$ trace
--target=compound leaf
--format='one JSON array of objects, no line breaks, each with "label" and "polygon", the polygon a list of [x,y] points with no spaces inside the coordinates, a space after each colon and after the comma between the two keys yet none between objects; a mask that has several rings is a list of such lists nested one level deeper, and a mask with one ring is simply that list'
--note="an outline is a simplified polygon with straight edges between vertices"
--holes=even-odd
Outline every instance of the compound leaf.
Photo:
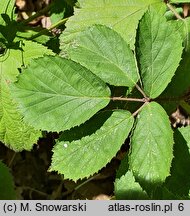
[{"label": "compound leaf", "polygon": [[126,42],[118,33],[111,29],[105,26],[100,25],[96,25],[92,27],[79,34],[77,38],[73,41],[72,45],[68,51],[69,57],[83,65],[89,69],[103,80],[108,83],[112,85],[119,86],[125,86],[134,87],[138,79],[138,70],[136,65],[135,58],[133,53]]},{"label": "compound leaf", "polygon": [[105,107],[109,102],[110,90],[103,81],[93,74],[90,71],[79,64],[70,60],[59,57],[46,56],[46,57],[33,60],[29,67],[25,69],[23,74],[21,74],[18,81],[13,88],[14,94],[20,103],[20,107],[26,121],[32,125],[37,129],[52,131],[62,131],[81,124],[87,120],[99,110]]},{"label": "compound leaf", "polygon": [[98,129],[93,135],[83,137],[81,140],[76,140],[71,142],[65,141],[58,142],[55,146],[53,150],[54,154],[53,153],[52,164],[50,170],[55,170],[64,175],[65,178],[69,178],[75,180],[81,178],[88,177],[96,172],[106,165],[116,154],[127,137],[133,125],[133,116],[127,111],[118,110],[113,113],[105,122],[100,129]]},{"label": "compound leaf", "polygon": [[120,34],[130,45],[130,47],[134,49],[134,47],[137,25],[138,27],[138,22],[141,18],[147,9],[149,5],[155,5],[158,7],[163,4],[160,0],[132,0],[134,1],[128,0],[99,0],[97,3],[97,0],[78,0],[79,6],[74,9],[74,16],[71,17],[66,24],[66,29],[61,36],[60,41],[61,43],[62,55],[64,54],[66,47],[74,38],[77,38],[79,32],[84,31],[85,28],[90,26],[94,24],[100,24],[105,25],[112,28]]},{"label": "compound leaf", "polygon": [[24,149],[29,150],[32,148],[33,144],[37,142],[38,138],[41,136],[41,132],[36,130],[32,127],[23,122],[23,117],[20,113],[18,109],[18,105],[14,99],[11,93],[10,88],[11,83],[16,81],[19,72],[18,68],[19,68],[24,64],[28,64],[32,58],[43,56],[44,53],[52,54],[52,52],[45,47],[39,44],[28,41],[22,41],[22,48],[16,48],[18,49],[12,48],[8,49],[4,55],[0,56],[0,116],[0,141],[2,142],[10,148],[16,151],[20,151]]},{"label": "compound leaf", "polygon": [[120,177],[122,178],[116,179],[114,186],[115,184],[115,195],[117,200],[137,200],[148,199],[148,196],[146,192],[144,191],[143,190],[138,182],[136,182],[132,172],[130,171],[129,171],[124,175]]},{"label": "compound leaf", "polygon": [[149,190],[154,187],[164,182],[165,178],[169,175],[170,171],[171,162],[173,157],[173,134],[167,114],[161,106],[155,102],[152,102],[146,105],[145,105],[138,116],[135,130],[131,140],[131,153],[129,159],[129,168],[132,170],[135,177],[141,184]]},{"label": "compound leaf", "polygon": [[140,23],[139,29],[138,52],[140,63],[141,76],[144,90],[149,97],[155,98],[161,94],[171,80],[178,66],[181,59],[182,50],[183,50],[182,44],[182,40],[178,32],[175,32],[175,28],[167,23],[164,17],[160,16],[154,9],[150,8],[142,19]]},{"label": "compound leaf", "polygon": [[4,166],[6,165],[0,161],[0,183],[1,181],[0,188],[0,200],[12,200],[16,199],[16,193],[14,189],[14,184],[12,176],[9,171],[8,167]]}]

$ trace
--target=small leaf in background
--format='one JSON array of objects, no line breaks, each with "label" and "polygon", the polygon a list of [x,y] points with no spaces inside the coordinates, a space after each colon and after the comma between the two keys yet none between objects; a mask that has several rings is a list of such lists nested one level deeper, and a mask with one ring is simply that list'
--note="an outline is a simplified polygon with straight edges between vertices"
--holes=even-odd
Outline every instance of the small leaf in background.
[{"label": "small leaf in background", "polygon": [[132,170],[135,177],[140,183],[144,188],[151,190],[158,185],[162,184],[170,173],[170,169],[171,163],[173,156],[173,132],[170,125],[169,119],[166,113],[160,105],[155,102],[151,102],[143,107],[139,114],[137,118],[136,126],[133,133],[131,140],[131,153],[129,157],[129,166],[130,170]]},{"label": "small leaf in background", "polygon": [[146,11],[149,5],[154,5],[158,7],[164,3],[159,0],[132,0],[134,1],[128,0],[99,0],[97,3],[97,0],[78,0],[79,7],[74,9],[74,16],[71,17],[66,24],[66,29],[63,33],[60,38],[62,53],[63,56],[68,44],[72,42],[72,40],[78,38],[78,33],[85,30],[85,28],[90,26],[94,24],[100,24],[105,25],[112,28],[116,31],[129,43],[131,48],[134,49],[135,38],[136,36],[136,31],[139,21],[143,15]]},{"label": "small leaf in background", "polygon": [[133,53],[126,42],[118,33],[111,29],[105,26],[101,25],[96,25],[90,28],[89,28],[80,34],[78,36],[73,42],[68,51],[68,54],[71,59],[81,64],[89,69],[107,83],[117,86],[123,86],[134,87],[134,86],[139,78],[138,71],[135,58]]},{"label": "small leaf in background", "polygon": [[14,10],[15,0],[1,0],[0,3],[0,25],[4,25],[5,23],[5,21],[3,20],[1,15],[4,14],[5,14],[11,18],[13,18]]},{"label": "small leaf in background", "polygon": [[128,171],[125,175],[121,176],[118,180],[117,178],[114,185],[115,187],[114,191],[117,200],[141,200],[148,199],[148,195],[147,194],[142,188],[138,182],[136,182],[132,172],[130,171]]},{"label": "small leaf in background", "polygon": [[50,11],[50,15],[51,23],[54,24],[64,18],[64,14],[66,9],[67,3],[65,1],[59,0],[55,0],[52,2],[52,6]]},{"label": "small leaf in background", "polygon": [[31,59],[39,57],[44,55],[44,53],[49,54],[53,53],[45,47],[39,44],[29,41],[23,41],[18,43],[18,47],[10,47],[10,49],[7,49],[6,54],[0,57],[0,103],[0,140],[7,146],[12,149],[16,151],[20,151],[24,149],[27,150],[31,150],[33,144],[37,142],[38,138],[41,136],[41,132],[36,130],[32,127],[23,122],[23,117],[20,113],[18,109],[18,105],[14,99],[11,93],[10,88],[11,83],[16,81],[18,76],[19,72],[18,68],[29,63]]},{"label": "small leaf in background", "polygon": [[137,48],[137,52],[139,57],[140,65],[141,77],[145,93],[152,98],[156,98],[161,94],[173,77],[181,59],[182,51],[183,49],[182,44],[182,40],[179,34],[175,30],[173,26],[169,25],[164,17],[159,15],[155,10],[150,7],[140,22],[138,34],[139,34],[138,44]]},{"label": "small leaf in background", "polygon": [[188,196],[189,191],[190,187],[190,136],[190,126],[186,126],[188,127],[183,127],[175,130],[174,136],[175,140],[174,149],[174,158],[172,162],[171,175],[167,179],[165,184],[168,189],[173,193],[177,195],[184,196]]},{"label": "small leaf in background", "polygon": [[80,140],[76,140],[72,142],[65,141],[59,142],[54,146],[53,153],[52,162],[50,170],[53,171],[53,170],[57,171],[62,174],[64,174],[64,178],[68,178],[74,180],[87,177],[97,172],[109,162],[116,154],[127,137],[133,125],[133,116],[127,111],[118,110],[114,112],[106,121],[101,128],[97,130],[94,134],[84,137]]},{"label": "small leaf in background", "polygon": [[17,26],[17,22],[15,21],[16,17],[14,10],[15,0],[1,0],[0,3],[0,40],[4,39],[7,41],[12,42],[15,37],[16,33]]},{"label": "small leaf in background", "polygon": [[[16,33],[16,37],[22,39],[20,40],[24,39],[28,39],[31,38],[38,33],[44,29],[40,27],[29,27],[28,26],[27,31],[25,26],[19,26],[18,31]],[[36,42],[40,44],[45,44],[52,38],[53,38],[51,33],[49,32],[46,34],[41,35],[38,37],[31,40],[34,42]]]},{"label": "small leaf in background", "polygon": [[31,59],[40,57],[46,54],[53,55],[52,51],[47,49],[46,47],[34,42],[30,41],[22,40],[23,41],[18,41],[18,37],[15,42],[12,46],[7,49],[6,54],[0,56],[0,72],[1,72],[0,76],[5,78],[8,82],[13,82],[17,80],[17,76],[19,75],[19,71],[18,68],[20,68],[25,65],[29,64]]},{"label": "small leaf in background", "polygon": [[126,173],[129,169],[129,163],[128,159],[129,161],[128,152],[123,159],[122,159],[119,167],[116,173],[116,178],[122,178],[120,177],[126,174]]},{"label": "small leaf in background", "polygon": [[168,2],[173,3],[188,3],[189,2],[190,4],[190,0],[171,0]]},{"label": "small leaf in background", "polygon": [[[110,91],[105,83],[87,69],[83,67],[79,64],[70,60],[59,57],[54,57],[46,56],[46,57],[33,60],[29,67],[24,70],[24,73],[21,74],[18,81],[13,88],[14,95],[20,103],[20,107],[26,121],[37,129],[52,131],[62,131],[81,124],[87,120],[97,112],[108,104],[110,100]],[[33,79],[33,82],[29,81]]]},{"label": "small leaf in background", "polygon": [[4,166],[6,165],[0,161],[0,183],[1,181],[0,186],[0,200],[12,200],[16,199],[16,193],[14,189],[14,184],[12,176],[9,171],[8,167]]}]

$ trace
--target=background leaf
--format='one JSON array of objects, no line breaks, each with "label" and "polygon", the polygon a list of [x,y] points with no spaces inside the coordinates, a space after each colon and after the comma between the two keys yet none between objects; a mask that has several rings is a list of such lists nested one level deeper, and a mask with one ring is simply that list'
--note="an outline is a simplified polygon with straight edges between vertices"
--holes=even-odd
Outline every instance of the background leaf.
[{"label": "background leaf", "polygon": [[157,187],[155,191],[152,199],[159,200],[182,200],[186,199],[186,197],[182,197],[172,193],[173,192],[169,191],[167,187],[163,185],[158,187]]},{"label": "background leaf", "polygon": [[127,152],[123,159],[121,161],[119,168],[117,169],[116,176],[117,179],[122,178],[120,177],[126,174],[126,173],[129,169],[129,163],[128,159],[129,161],[128,153],[129,152]]},{"label": "background leaf", "polygon": [[148,196],[146,192],[144,191],[143,190],[138,182],[136,182],[132,172],[130,171],[129,171],[124,175],[120,177],[122,178],[116,179],[114,186],[115,184],[115,195],[117,200],[139,200],[148,199]]},{"label": "background leaf", "polygon": [[93,174],[97,172],[109,162],[116,154],[127,137],[133,125],[133,116],[127,111],[118,110],[114,112],[106,121],[99,130],[97,130],[94,134],[85,137],[80,140],[76,140],[72,142],[65,141],[59,142],[56,144],[53,150],[54,153],[52,158],[51,171],[55,170],[64,175],[65,178],[69,178],[75,180],[81,178],[88,177]]},{"label": "background leaf", "polygon": [[0,108],[0,140],[7,146],[12,149],[16,151],[29,150],[31,150],[33,144],[37,142],[38,138],[42,135],[40,131],[33,130],[35,129],[30,126],[29,126],[23,122],[23,117],[18,111],[18,105],[11,96],[9,85],[3,77],[1,80],[1,93],[0,97],[1,101]]},{"label": "background leaf", "polygon": [[189,42],[190,34],[190,17],[187,17],[187,18],[180,20],[179,19],[175,20],[171,20],[167,23],[171,25],[175,28],[176,33],[177,31],[178,33],[178,35],[179,33],[183,41],[183,46],[184,46],[186,51],[189,51],[190,47],[190,40]]},{"label": "background leaf", "polygon": [[62,131],[78,125],[86,121],[99,110],[105,107],[109,102],[110,91],[103,81],[93,74],[88,70],[75,62],[59,57],[54,57],[46,56],[46,57],[33,60],[29,67],[20,75],[18,83],[16,83],[13,89],[15,97],[17,98],[21,105],[21,111],[23,112],[25,120],[37,129],[52,131]]},{"label": "background leaf", "polygon": [[121,86],[125,86],[134,87],[139,77],[138,74],[138,70],[136,65],[136,61],[133,53],[130,49],[128,45],[120,35],[116,32],[109,28],[105,26],[99,25],[95,25],[78,35],[78,37],[74,40],[72,45],[68,51],[69,57],[73,60],[78,62],[89,69],[103,80],[108,83],[112,85]]},{"label": "background leaf", "polygon": [[14,181],[13,183],[12,175],[10,173],[8,168],[0,161],[0,183],[1,181],[0,188],[0,200],[12,200],[16,199],[16,193],[14,189]]},{"label": "background leaf", "polygon": [[150,191],[156,186],[163,183],[166,178],[170,173],[170,169],[171,163],[173,156],[173,134],[168,117],[166,113],[160,105],[155,102],[151,102],[144,107],[141,111],[138,116],[137,122],[131,140],[131,153],[129,159],[129,168],[132,170],[136,180],[145,188]]},{"label": "background leaf", "polygon": [[32,127],[23,122],[23,117],[18,110],[18,105],[12,96],[10,90],[10,86],[12,82],[16,81],[19,72],[18,68],[24,65],[29,63],[31,59],[41,56],[45,53],[53,54],[52,52],[45,47],[39,44],[28,41],[23,41],[23,42],[18,44],[18,46],[22,44],[22,48],[17,47],[13,47],[7,50],[6,54],[0,57],[0,141],[1,141],[10,148],[16,151],[20,151],[24,149],[29,150],[32,148],[33,144],[37,142],[38,138],[41,136],[41,132],[36,130]]},{"label": "background leaf", "polygon": [[[183,97],[188,91],[190,86],[190,75],[189,71],[190,63],[190,50],[189,52],[190,44],[190,40],[189,42],[190,34],[190,30],[189,32],[190,26],[190,17],[185,18],[187,19],[181,20],[171,20],[169,23],[174,26],[176,31],[181,34],[185,48],[185,50],[182,55],[182,59],[179,66],[176,71],[174,76],[173,76],[172,80],[168,85],[164,91],[160,96],[160,102],[161,104],[165,109],[170,114],[175,111],[177,107],[181,102],[179,99]],[[170,98],[170,103],[168,103],[168,100],[163,100],[163,98]],[[184,106],[182,107],[186,110]]]},{"label": "background leaf", "polygon": [[[165,90],[160,96],[160,101],[162,105],[167,111],[170,114],[175,111],[175,110],[180,103],[180,97],[182,97],[188,90],[190,86],[190,75],[189,71],[190,65],[190,52],[188,51],[189,52],[184,52],[182,56],[182,60],[180,63],[180,65],[177,70],[172,80],[169,84]],[[170,102],[168,104],[168,98],[170,98]],[[165,97],[165,101],[164,99]]]},{"label": "background leaf", "polygon": [[190,4],[190,0],[170,0],[170,3],[188,3],[189,2]]},{"label": "background leaf", "polygon": [[138,27],[138,22],[141,18],[147,9],[149,5],[155,5],[158,7],[163,4],[160,0],[132,0],[134,1],[128,0],[99,0],[98,2],[95,0],[78,0],[79,6],[80,7],[76,7],[74,11],[74,16],[71,17],[66,24],[66,29],[63,33],[60,38],[62,53],[63,56],[67,46],[73,39],[77,38],[79,32],[84,31],[85,28],[90,26],[94,24],[100,24],[105,25],[112,28],[116,31],[129,43],[131,48],[134,49],[134,47],[137,25]]},{"label": "background leaf", "polygon": [[190,188],[190,169],[189,171],[190,163],[190,126],[186,127],[183,127],[175,130],[174,136],[175,140],[174,149],[174,158],[172,162],[171,174],[172,175],[167,178],[165,186],[173,193],[180,196],[188,196]]},{"label": "background leaf", "polygon": [[182,50],[183,50],[182,44],[182,40],[179,34],[175,30],[172,25],[169,25],[164,17],[160,16],[154,9],[150,8],[149,9],[141,21],[139,27],[139,32],[138,30],[139,37],[137,49],[140,63],[140,68],[142,81],[145,93],[151,98],[155,98],[161,94],[171,80],[178,66],[181,59]]}]

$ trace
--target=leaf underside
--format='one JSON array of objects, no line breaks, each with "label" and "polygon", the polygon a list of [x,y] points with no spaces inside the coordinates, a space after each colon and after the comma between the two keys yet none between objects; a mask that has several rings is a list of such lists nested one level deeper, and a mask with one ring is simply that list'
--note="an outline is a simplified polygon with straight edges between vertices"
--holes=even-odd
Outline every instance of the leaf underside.
[{"label": "leaf underside", "polygon": [[182,44],[182,40],[180,36],[173,26],[166,22],[166,19],[158,14],[153,8],[149,8],[149,9],[144,16],[140,22],[139,29],[139,36],[137,50],[140,62],[141,77],[145,93],[151,98],[155,98],[161,94],[171,80],[178,66],[181,59],[182,50],[183,50]]},{"label": "leaf underside", "polygon": [[81,140],[76,140],[71,142],[65,141],[58,142],[55,146],[53,150],[52,164],[50,169],[51,171],[55,170],[64,175],[65,178],[76,180],[80,178],[88,177],[93,174],[97,172],[109,162],[116,154],[127,137],[132,127],[133,123],[133,116],[127,111],[117,110],[119,111],[114,111],[112,115],[105,122],[100,129],[98,129],[93,135],[83,137]]},{"label": "leaf underside", "polygon": [[165,179],[170,173],[170,169],[171,163],[173,156],[173,134],[167,114],[161,106],[155,102],[151,102],[143,107],[137,118],[136,127],[132,136],[131,143],[131,153],[129,157],[129,166],[130,170],[132,170],[135,177],[140,183],[140,184],[149,189],[163,183]]},{"label": "leaf underside", "polygon": [[33,60],[29,67],[25,69],[23,73],[20,75],[19,80],[13,87],[14,94],[20,104],[20,108],[26,122],[27,122],[36,128],[49,131],[62,131],[81,124],[87,120],[97,112],[108,104],[110,99],[110,91],[104,82],[85,68],[73,61],[59,57],[46,56],[46,57]]},{"label": "leaf underside", "polygon": [[77,38],[73,42],[68,50],[68,56],[73,60],[81,64],[89,69],[107,83],[117,86],[123,86],[134,87],[139,77],[134,55],[126,42],[118,33],[111,29],[105,26],[100,25],[96,25],[92,27],[79,34]]}]

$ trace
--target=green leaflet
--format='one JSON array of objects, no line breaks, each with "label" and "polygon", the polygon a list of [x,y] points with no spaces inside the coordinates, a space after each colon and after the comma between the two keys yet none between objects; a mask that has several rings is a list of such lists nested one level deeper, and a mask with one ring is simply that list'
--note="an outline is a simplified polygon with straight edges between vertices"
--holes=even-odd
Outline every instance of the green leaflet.
[{"label": "green leaflet", "polygon": [[22,41],[22,50],[18,48],[16,49],[11,48],[7,50],[6,54],[0,57],[0,141],[2,142],[10,148],[16,151],[20,151],[24,149],[26,150],[30,150],[35,142],[36,142],[41,134],[41,132],[35,130],[35,129],[23,122],[23,116],[19,113],[18,109],[18,105],[12,96],[10,90],[10,86],[12,82],[16,81],[17,77],[19,73],[18,69],[24,64],[28,64],[32,58],[35,58],[41,56],[45,53],[53,54],[48,49],[41,45],[30,41]]},{"label": "green leaflet", "polygon": [[190,168],[189,170],[190,164],[190,126],[186,127],[183,127],[175,130],[174,136],[175,140],[174,151],[174,158],[172,162],[171,174],[172,175],[167,178],[165,186],[173,193],[177,195],[184,196],[188,196],[189,191],[190,187]]},{"label": "green leaflet", "polygon": [[75,140],[79,140],[84,137],[87,136],[89,136],[99,129],[105,122],[110,116],[112,113],[113,112],[109,110],[103,110],[101,111],[100,111],[94,115],[88,120],[84,123],[80,125],[70,129],[71,130],[66,130],[62,132],[62,133],[59,137],[59,142],[62,141],[67,141],[71,142]]},{"label": "green leaflet", "polygon": [[12,200],[16,199],[16,193],[14,189],[14,185],[13,181],[12,176],[9,171],[8,167],[6,167],[0,160],[0,183],[1,181],[0,188],[0,200]]},{"label": "green leaflet", "polygon": [[165,178],[170,174],[170,169],[171,163],[173,156],[173,134],[168,117],[166,113],[160,105],[155,102],[151,102],[143,107],[137,118],[136,127],[134,130],[131,140],[131,153],[129,159],[129,168],[132,170],[135,177],[145,188],[150,189],[164,182]]},{"label": "green leaflet", "polygon": [[71,59],[78,62],[89,69],[103,80],[108,83],[112,85],[119,86],[123,86],[134,87],[139,77],[138,74],[138,70],[136,65],[136,61],[133,53],[124,39],[116,32],[109,28],[105,26],[100,25],[96,25],[90,28],[89,28],[80,34],[78,36],[73,42],[68,51],[68,54]]},{"label": "green leaflet", "polygon": [[112,28],[116,31],[129,43],[131,48],[134,49],[135,38],[136,36],[136,31],[139,21],[147,9],[149,5],[155,5],[158,7],[163,4],[160,0],[132,0],[134,1],[128,0],[99,0],[97,3],[97,0],[78,0],[80,8],[75,8],[74,15],[70,18],[66,24],[66,29],[63,33],[60,38],[62,53],[63,56],[67,46],[73,39],[77,38],[79,32],[84,31],[85,28],[90,26],[94,24],[100,24],[105,25]]},{"label": "green leaflet", "polygon": [[89,136],[84,137],[80,140],[76,140],[72,142],[65,141],[59,142],[56,144],[53,150],[54,153],[52,158],[51,171],[55,170],[64,175],[65,178],[69,178],[75,180],[82,178],[88,177],[93,174],[97,172],[109,162],[116,154],[127,137],[133,125],[133,116],[127,111],[118,110],[114,112],[106,121],[99,130],[98,130],[93,134]]},{"label": "green leaflet", "polygon": [[116,179],[114,186],[115,184],[115,195],[117,200],[137,200],[148,199],[148,196],[144,190],[143,192],[143,190],[138,182],[136,182],[132,172],[130,171],[129,171],[124,175],[120,177],[122,178]]},{"label": "green leaflet", "polygon": [[32,125],[37,129],[52,131],[62,131],[81,124],[87,120],[99,110],[105,107],[109,102],[110,91],[104,82],[85,68],[73,61],[59,57],[54,57],[46,56],[46,57],[33,60],[29,67],[25,69],[23,74],[20,75],[19,80],[13,87],[14,94],[20,103],[20,107],[24,117],[25,121]]},{"label": "green leaflet", "polygon": [[141,76],[144,89],[145,93],[151,98],[155,98],[161,94],[171,80],[178,66],[181,59],[182,50],[183,50],[182,44],[182,40],[179,34],[175,31],[174,27],[170,25],[166,22],[165,18],[161,16],[153,9],[149,7],[149,9],[141,21],[139,27],[139,37],[137,49],[139,55]]}]

